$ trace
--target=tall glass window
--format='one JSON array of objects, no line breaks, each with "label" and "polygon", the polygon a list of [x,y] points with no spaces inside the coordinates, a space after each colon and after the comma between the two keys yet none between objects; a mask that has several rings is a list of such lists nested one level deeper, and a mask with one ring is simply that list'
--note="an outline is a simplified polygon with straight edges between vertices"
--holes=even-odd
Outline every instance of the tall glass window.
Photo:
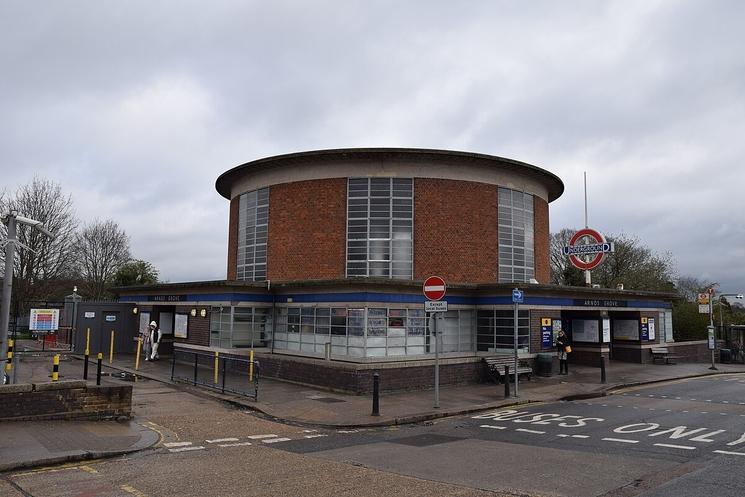
[{"label": "tall glass window", "polygon": [[519,191],[499,187],[498,196],[498,206],[499,282],[527,282],[534,277],[535,272],[534,255],[534,221],[533,196]]},{"label": "tall glass window", "polygon": [[272,307],[232,307],[226,306],[213,308],[210,314],[210,346],[225,348],[244,348],[267,347],[271,341],[272,327]]},{"label": "tall glass window", "polygon": [[[501,353],[514,352],[514,310],[477,310],[477,351]],[[520,310],[518,316],[518,351],[523,352],[528,352],[530,339],[530,310]]]},{"label": "tall glass window", "polygon": [[349,178],[348,183],[347,228],[347,276],[351,277],[360,276],[411,279],[413,274],[413,180],[409,178]]},{"label": "tall glass window", "polygon": [[268,218],[269,188],[264,188],[242,194],[239,199],[238,241],[237,254],[237,280],[262,281],[266,279],[267,238],[268,228]]}]

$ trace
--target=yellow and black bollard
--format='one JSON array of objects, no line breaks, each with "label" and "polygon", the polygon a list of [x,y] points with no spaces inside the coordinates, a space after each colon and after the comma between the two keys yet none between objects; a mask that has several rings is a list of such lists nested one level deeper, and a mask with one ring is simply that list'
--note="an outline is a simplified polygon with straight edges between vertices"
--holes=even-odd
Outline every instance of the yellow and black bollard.
[{"label": "yellow and black bollard", "polygon": [[97,355],[97,368],[96,385],[100,385],[101,383],[101,378],[103,354],[100,351]]},{"label": "yellow and black bollard", "polygon": [[137,371],[139,368],[140,361],[140,357],[142,346],[142,338],[138,336],[137,341],[136,357],[135,362],[135,370]]},{"label": "yellow and black bollard", "polygon": [[113,362],[114,348],[115,332],[113,329],[111,332],[110,342],[109,357],[109,364],[110,366]]},{"label": "yellow and black bollard", "polygon": [[53,357],[52,379],[53,382],[58,381],[59,377],[59,364],[60,356],[61,355],[57,354]]},{"label": "yellow and black bollard", "polygon": [[252,350],[250,351],[249,370],[249,382],[253,382],[254,368],[254,351]]},{"label": "yellow and black bollard", "polygon": [[86,347],[84,353],[84,360],[83,379],[86,380],[88,379],[88,368],[90,351],[89,347],[90,343],[90,328],[87,328],[86,337]]},{"label": "yellow and black bollard", "polygon": [[215,351],[214,356],[214,384],[217,384],[218,382],[219,360],[219,352]]},{"label": "yellow and black bollard", "polygon": [[13,357],[14,341],[13,339],[9,339],[8,341],[7,360],[5,368],[5,370],[9,375],[11,371],[12,367]]}]

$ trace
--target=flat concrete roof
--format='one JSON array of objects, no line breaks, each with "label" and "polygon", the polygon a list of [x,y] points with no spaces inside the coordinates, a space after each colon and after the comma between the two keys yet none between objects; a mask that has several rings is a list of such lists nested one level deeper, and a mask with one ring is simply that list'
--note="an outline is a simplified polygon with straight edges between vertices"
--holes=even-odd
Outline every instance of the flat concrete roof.
[{"label": "flat concrete roof", "polygon": [[288,167],[301,167],[318,163],[348,160],[366,160],[370,161],[403,160],[438,163],[457,161],[467,165],[476,163],[499,169],[518,172],[532,178],[546,186],[550,202],[560,197],[564,190],[564,185],[560,178],[551,172],[530,164],[497,156],[468,152],[431,149],[403,148],[345,148],[300,152],[268,157],[248,162],[230,169],[218,177],[215,186],[219,194],[228,199],[231,197],[231,186],[244,173],[266,169]]}]

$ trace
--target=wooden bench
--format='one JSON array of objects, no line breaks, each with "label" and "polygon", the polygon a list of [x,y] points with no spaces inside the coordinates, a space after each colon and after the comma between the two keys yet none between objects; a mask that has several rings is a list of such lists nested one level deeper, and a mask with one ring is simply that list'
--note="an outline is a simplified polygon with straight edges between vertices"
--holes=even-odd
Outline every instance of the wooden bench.
[{"label": "wooden bench", "polygon": [[681,358],[681,356],[674,355],[670,353],[668,347],[656,347],[651,349],[651,353],[653,357],[653,363],[657,363],[658,360],[662,364],[676,364],[676,360]]},{"label": "wooden bench", "polygon": [[[498,384],[504,381],[505,366],[510,368],[509,374],[514,375],[514,356],[509,356],[505,355],[501,356],[484,357],[483,359],[489,379]],[[530,381],[533,371],[529,364],[524,360],[518,360],[518,375],[527,375]]]}]

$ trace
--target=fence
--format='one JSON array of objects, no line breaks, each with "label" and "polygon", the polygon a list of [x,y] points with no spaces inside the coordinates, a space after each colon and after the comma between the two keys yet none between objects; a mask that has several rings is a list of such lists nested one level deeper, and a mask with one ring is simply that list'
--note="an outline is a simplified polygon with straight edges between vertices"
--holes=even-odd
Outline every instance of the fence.
[{"label": "fence", "polygon": [[213,389],[223,393],[228,392],[248,397],[254,400],[258,400],[259,380],[259,362],[248,359],[222,355],[197,350],[185,349],[176,347],[173,351],[171,369],[171,381],[180,381]]}]

